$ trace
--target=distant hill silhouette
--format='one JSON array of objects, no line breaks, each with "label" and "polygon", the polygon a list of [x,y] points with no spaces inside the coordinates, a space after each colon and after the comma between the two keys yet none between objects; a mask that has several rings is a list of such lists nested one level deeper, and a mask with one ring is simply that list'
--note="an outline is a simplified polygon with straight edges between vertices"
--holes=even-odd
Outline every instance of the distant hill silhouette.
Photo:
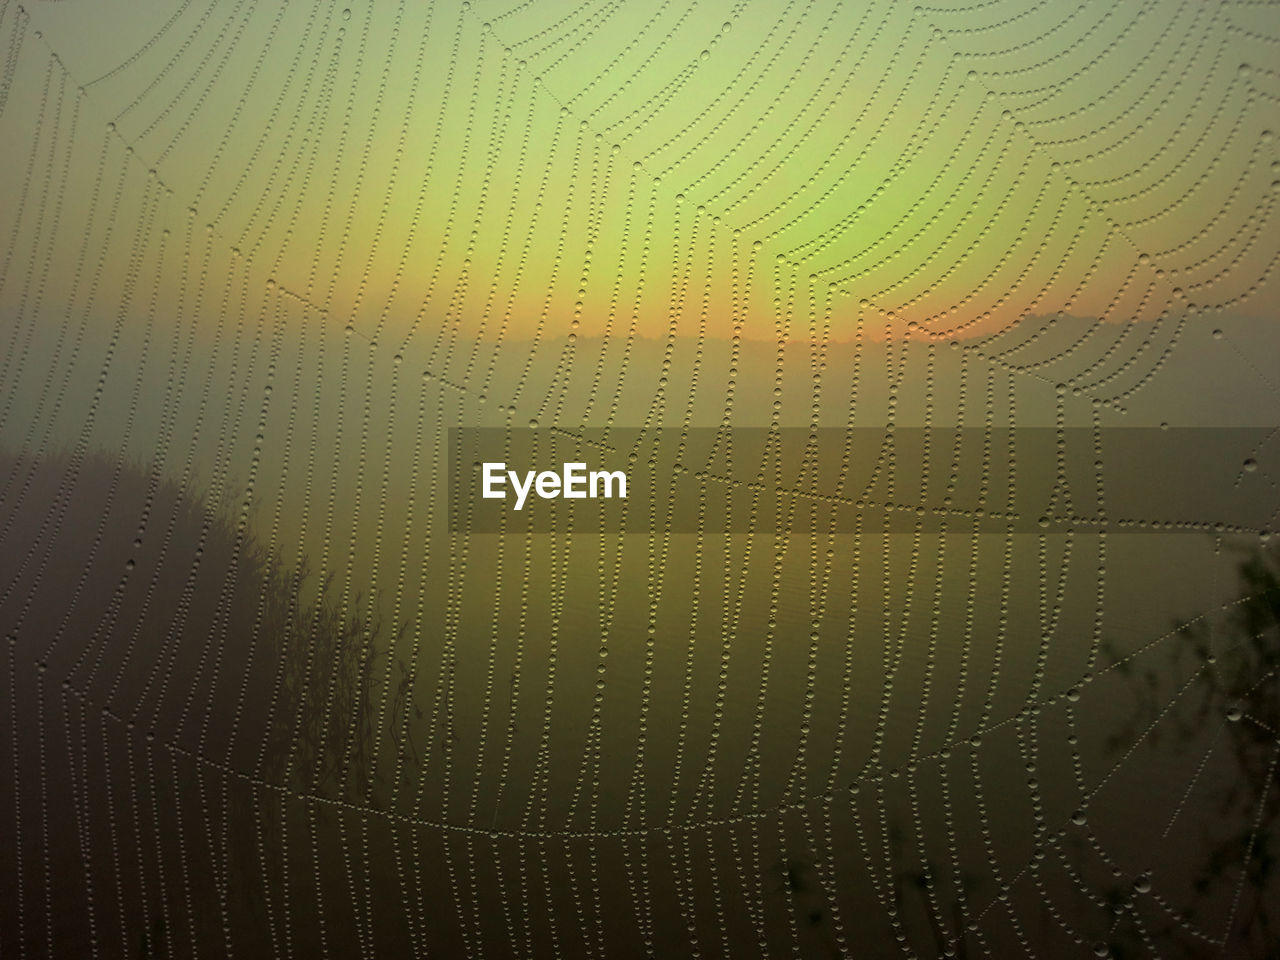
[{"label": "distant hill silhouette", "polygon": [[369,791],[369,674],[377,628],[339,610],[327,584],[311,585],[307,569],[289,569],[258,540],[247,518],[166,478],[156,468],[96,451],[78,459],[66,452],[37,459],[0,452],[0,636],[5,639],[1,719],[8,770],[0,781],[0,954],[88,955],[93,940],[110,955],[169,956],[168,940],[218,943],[234,928],[237,953],[272,953],[267,889],[283,882],[286,843],[283,810],[288,796],[363,797]]}]

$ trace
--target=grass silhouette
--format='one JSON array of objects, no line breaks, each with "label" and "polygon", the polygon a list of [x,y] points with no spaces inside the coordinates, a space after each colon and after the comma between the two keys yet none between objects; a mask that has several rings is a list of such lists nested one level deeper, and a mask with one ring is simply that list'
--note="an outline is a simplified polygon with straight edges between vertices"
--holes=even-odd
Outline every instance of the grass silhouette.
[{"label": "grass silhouette", "polygon": [[[1218,612],[1178,623],[1165,663],[1140,669],[1135,662],[1111,652],[1111,659],[1123,676],[1137,706],[1129,724],[1111,737],[1111,751],[1121,753],[1140,735],[1203,763],[1221,757],[1218,776],[1198,773],[1191,783],[1201,797],[1199,810],[1183,816],[1199,816],[1204,843],[1194,858],[1190,908],[1195,911],[1221,901],[1223,891],[1235,891],[1229,910],[1229,943],[1220,948],[1209,943],[1186,947],[1189,955],[1273,958],[1280,940],[1280,795],[1276,780],[1280,765],[1280,558],[1280,548],[1273,546],[1243,551],[1236,567],[1238,599]],[[1113,957],[1143,954],[1143,944],[1120,941],[1110,944]],[[1183,694],[1171,685],[1167,675],[1192,679]],[[1170,922],[1159,934],[1176,937],[1179,925]]]}]

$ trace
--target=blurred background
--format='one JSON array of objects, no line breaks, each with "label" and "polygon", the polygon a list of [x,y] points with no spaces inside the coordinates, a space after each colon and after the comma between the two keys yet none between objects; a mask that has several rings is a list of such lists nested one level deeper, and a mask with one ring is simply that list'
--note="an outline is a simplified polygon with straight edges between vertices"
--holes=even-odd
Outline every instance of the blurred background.
[{"label": "blurred background", "polygon": [[[1280,713],[1277,554],[1280,300],[1276,289],[1280,15],[1271,4],[990,2],[985,4],[494,2],[0,2],[0,762],[0,953],[27,956],[838,957],[1273,957],[1280,948],[1276,863]],[[451,430],[688,432],[723,427],[880,433],[867,482],[839,474],[851,524],[675,529],[658,514],[628,531],[471,529],[449,496]],[[691,465],[701,482],[733,485],[783,507],[803,502],[804,467],[741,455]],[[892,439],[900,428],[963,437],[943,455]],[[1013,427],[1040,439],[1027,447],[989,440]],[[1181,437],[1176,456],[1147,457],[1164,433]]]}]

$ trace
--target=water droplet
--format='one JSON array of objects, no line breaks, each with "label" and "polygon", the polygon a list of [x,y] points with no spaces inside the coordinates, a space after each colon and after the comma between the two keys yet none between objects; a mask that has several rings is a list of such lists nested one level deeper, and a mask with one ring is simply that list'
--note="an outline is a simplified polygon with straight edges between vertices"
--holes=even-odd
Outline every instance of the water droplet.
[{"label": "water droplet", "polygon": [[1242,704],[1236,700],[1227,705],[1225,713],[1226,719],[1230,722],[1238,722],[1243,718],[1244,712]]},{"label": "water droplet", "polygon": [[1078,809],[1070,816],[1071,823],[1077,826],[1083,826],[1086,822],[1087,818],[1085,813],[1082,809]]}]

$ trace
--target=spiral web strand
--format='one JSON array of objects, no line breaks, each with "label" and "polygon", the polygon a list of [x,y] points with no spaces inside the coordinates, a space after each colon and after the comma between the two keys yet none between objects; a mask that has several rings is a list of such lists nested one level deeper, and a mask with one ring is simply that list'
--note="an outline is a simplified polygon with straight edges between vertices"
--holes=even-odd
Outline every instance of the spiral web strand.
[{"label": "spiral web strand", "polygon": [[[1277,817],[1276,376],[1278,11],[1268,3],[555,3],[355,4],[196,0],[118,10],[0,0],[0,126],[5,149],[0,221],[0,624],[5,634],[0,795],[0,952],[17,956],[1267,956],[1280,940],[1269,857]],[[468,534],[448,495],[451,428],[664,430],[686,451],[701,427],[855,432],[888,426],[863,473],[854,438],[836,451],[840,501],[874,509],[849,529],[801,528],[820,490],[817,467],[727,449],[705,475],[756,510],[779,493],[793,533],[674,529],[663,502],[628,503],[645,532]],[[1151,468],[1151,497],[1122,500],[1115,429],[1196,436],[1184,477]],[[1031,454],[999,432],[1026,426],[1048,445]],[[939,533],[925,509],[962,522]]]}]

